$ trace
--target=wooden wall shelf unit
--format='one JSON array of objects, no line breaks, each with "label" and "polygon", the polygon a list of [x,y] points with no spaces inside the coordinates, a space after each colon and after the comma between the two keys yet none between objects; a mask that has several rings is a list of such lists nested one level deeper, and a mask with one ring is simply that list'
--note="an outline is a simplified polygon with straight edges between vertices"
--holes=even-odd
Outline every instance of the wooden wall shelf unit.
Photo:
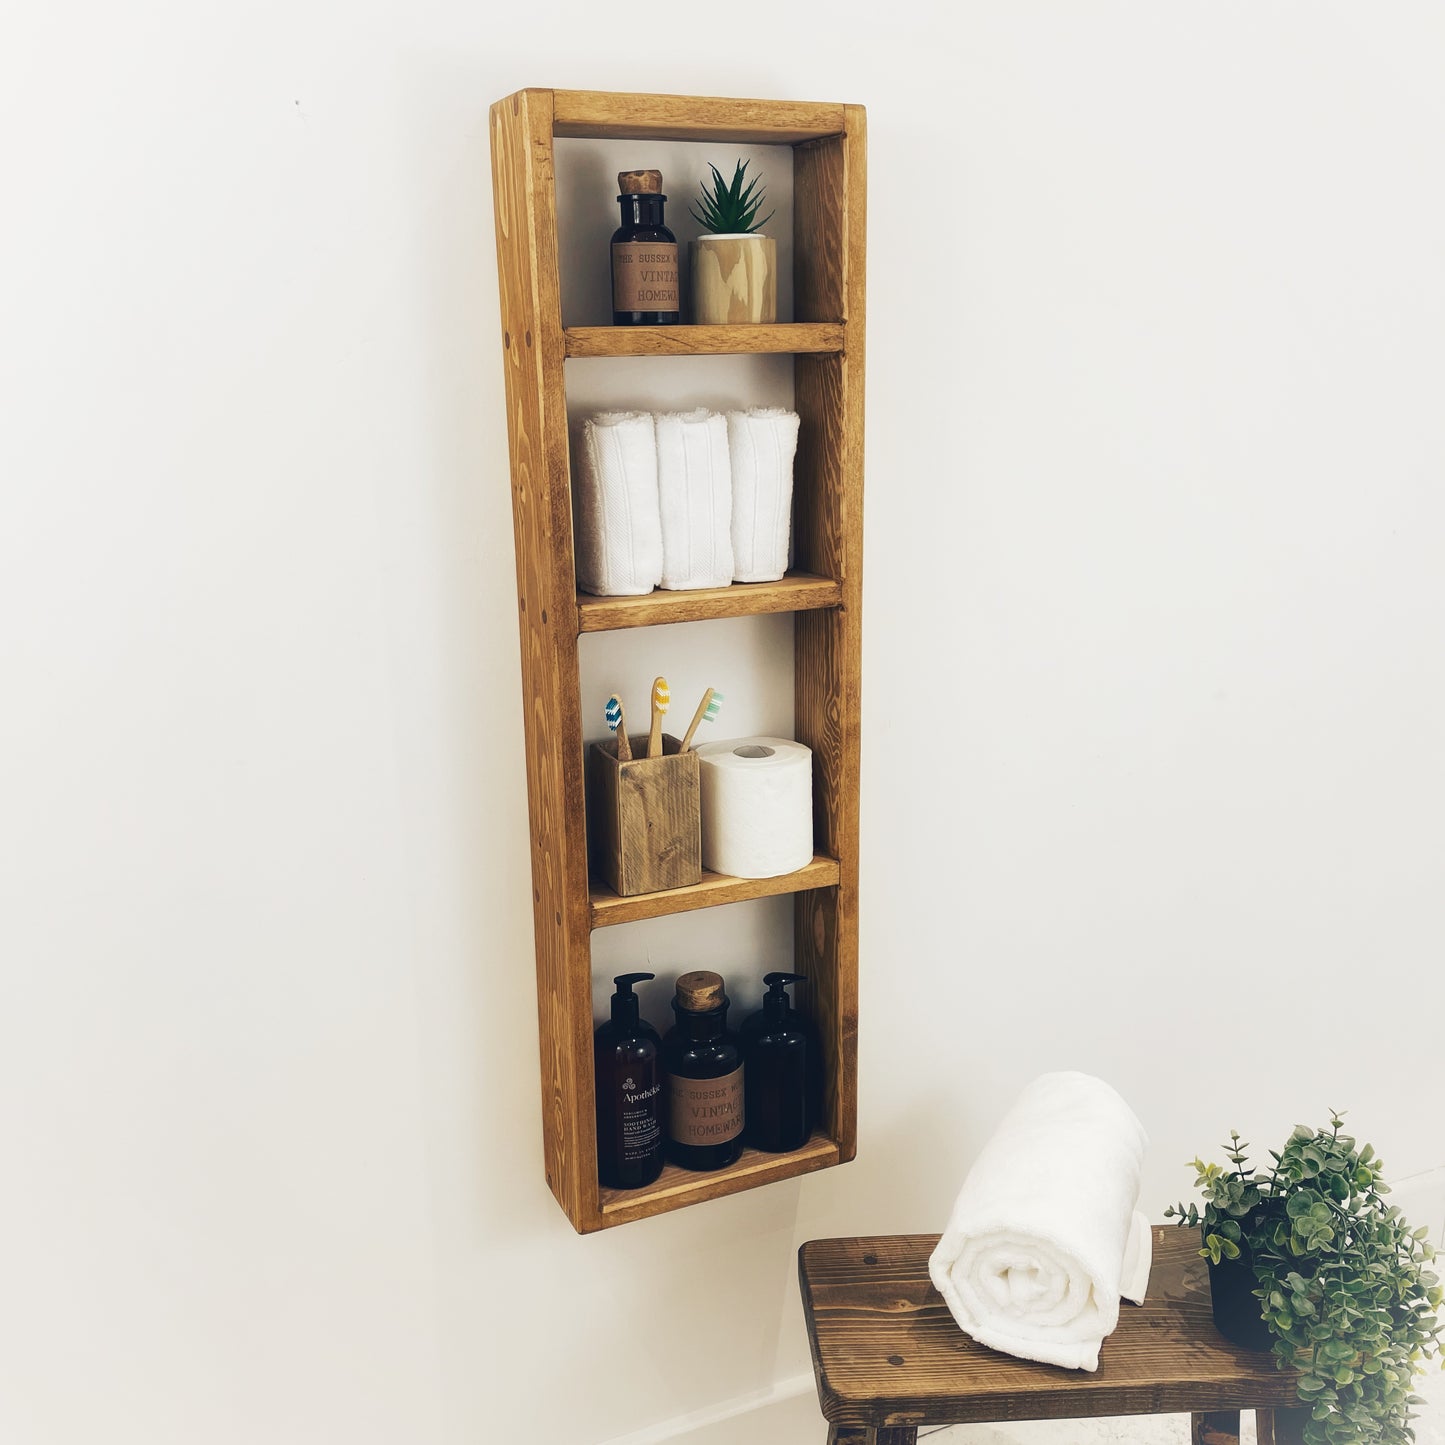
[{"label": "wooden wall shelf unit", "polygon": [[[857,903],[864,347],[865,121],[861,106],[527,89],[491,108],[492,155],[521,636],[547,1182],[578,1232],[589,1232],[849,1161],[856,1148]],[[785,879],[745,880],[706,873],[697,886],[624,899],[588,877],[584,803],[584,745],[578,670],[579,636],[584,632],[780,612],[795,613],[795,736],[814,751],[815,859]],[[592,1061],[592,929],[786,892],[795,896],[795,967],[812,981],[806,999],[822,1039],[827,1091],[820,1128],[806,1147],[787,1155],[746,1152],[732,1168],[706,1174],[668,1168],[652,1186],[627,1192],[600,1188],[597,1174]],[[749,353],[792,353],[800,438],[795,473],[794,572],[780,582],[622,598],[590,597],[576,588],[570,501],[565,365],[567,357],[690,356]],[[554,141],[558,136],[736,142],[794,147],[795,322],[762,326],[563,327],[560,295]]]}]

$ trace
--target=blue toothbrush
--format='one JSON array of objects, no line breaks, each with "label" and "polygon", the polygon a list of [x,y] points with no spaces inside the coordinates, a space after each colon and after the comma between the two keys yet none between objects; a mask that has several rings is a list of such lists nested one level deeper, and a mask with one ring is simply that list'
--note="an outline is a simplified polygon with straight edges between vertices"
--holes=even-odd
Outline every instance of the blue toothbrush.
[{"label": "blue toothbrush", "polygon": [[632,758],[622,702],[619,695],[613,694],[607,701],[605,712],[608,727],[617,735],[616,754],[619,761],[630,761]]}]

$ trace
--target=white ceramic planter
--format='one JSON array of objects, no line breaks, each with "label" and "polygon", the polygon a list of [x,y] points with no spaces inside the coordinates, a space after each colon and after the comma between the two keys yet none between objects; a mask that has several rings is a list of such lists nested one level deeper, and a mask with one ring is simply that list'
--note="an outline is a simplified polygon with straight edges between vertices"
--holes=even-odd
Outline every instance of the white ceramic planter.
[{"label": "white ceramic planter", "polygon": [[691,244],[691,268],[694,324],[707,325],[775,322],[777,314],[777,281],[776,242],[771,238],[757,234],[717,234],[701,236]]}]

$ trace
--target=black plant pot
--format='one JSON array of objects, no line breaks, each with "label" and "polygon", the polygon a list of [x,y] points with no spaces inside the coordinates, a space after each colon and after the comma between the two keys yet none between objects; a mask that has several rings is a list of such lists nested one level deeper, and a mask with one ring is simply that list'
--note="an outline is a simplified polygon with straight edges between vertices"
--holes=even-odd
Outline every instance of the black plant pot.
[{"label": "black plant pot", "polygon": [[1224,1337],[1242,1348],[1260,1351],[1272,1350],[1275,1337],[1263,1317],[1262,1302],[1252,1293],[1258,1286],[1248,1245],[1241,1243],[1239,1258],[1218,1263],[1208,1262],[1212,1312],[1215,1326]]}]

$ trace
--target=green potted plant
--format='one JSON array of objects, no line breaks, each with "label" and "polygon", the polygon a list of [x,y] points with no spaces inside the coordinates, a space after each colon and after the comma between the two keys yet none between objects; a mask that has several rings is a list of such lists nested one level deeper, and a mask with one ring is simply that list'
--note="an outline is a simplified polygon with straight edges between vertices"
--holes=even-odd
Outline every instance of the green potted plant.
[{"label": "green potted plant", "polygon": [[1300,1403],[1309,1411],[1303,1438],[1311,1445],[1405,1445],[1413,1440],[1411,1384],[1429,1354],[1439,1354],[1441,1285],[1428,1266],[1436,1257],[1423,1228],[1410,1229],[1397,1207],[1386,1204],[1381,1162],[1368,1144],[1358,1149],[1333,1111],[1329,1129],[1296,1128],[1281,1151],[1271,1151],[1272,1169],[1252,1169],[1237,1131],[1225,1151],[1231,1167],[1193,1161],[1204,1206],[1177,1204],[1164,1212],[1182,1225],[1201,1226],[1216,1326],[1237,1344],[1273,1350],[1280,1368],[1298,1371]]},{"label": "green potted plant", "polygon": [[738,160],[731,183],[726,182],[716,166],[711,166],[712,184],[704,183],[690,211],[706,233],[690,245],[694,323],[698,324],[764,323],[776,321],[776,246],[774,240],[759,233],[773,213],[756,220],[765,195],[758,176],[745,180],[749,162]]}]

